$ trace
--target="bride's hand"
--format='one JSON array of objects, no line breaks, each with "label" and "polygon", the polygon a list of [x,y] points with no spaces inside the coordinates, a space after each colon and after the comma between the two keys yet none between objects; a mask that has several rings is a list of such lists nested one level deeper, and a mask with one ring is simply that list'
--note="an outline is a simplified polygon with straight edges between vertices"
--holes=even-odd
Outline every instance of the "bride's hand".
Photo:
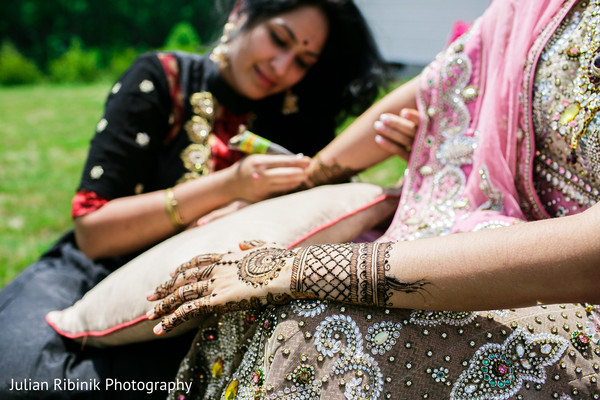
[{"label": "bride's hand", "polygon": [[214,312],[219,313],[258,308],[270,303],[282,303],[291,300],[290,284],[293,262],[298,250],[294,249],[288,250],[279,246],[269,245],[233,253],[200,255],[178,267],[171,279],[158,287],[147,297],[149,301],[161,300],[147,314],[149,319],[163,318],[154,329],[154,333],[160,335],[172,329],[176,326],[196,316]]},{"label": "bride's hand", "polygon": [[414,109],[403,109],[399,115],[388,113],[382,114],[379,120],[375,122],[374,127],[377,133],[375,140],[378,145],[383,149],[408,161],[420,120],[418,111]]}]

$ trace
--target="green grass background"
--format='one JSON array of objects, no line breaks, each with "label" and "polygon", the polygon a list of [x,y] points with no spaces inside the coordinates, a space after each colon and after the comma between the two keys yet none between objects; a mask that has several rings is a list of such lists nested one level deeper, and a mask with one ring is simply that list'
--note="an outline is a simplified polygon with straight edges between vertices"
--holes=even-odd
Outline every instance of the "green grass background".
[{"label": "green grass background", "polygon": [[[71,199],[77,187],[91,137],[94,133],[96,124],[102,114],[105,99],[111,87],[109,82],[91,84],[71,85],[55,85],[47,84],[31,86],[5,87],[0,88],[0,287],[4,286],[25,267],[33,262],[67,230],[72,227],[70,215]],[[360,175],[361,180],[391,186],[398,180],[405,165],[400,159],[393,158],[382,164]]]},{"label": "green grass background", "polygon": [[42,85],[0,88],[0,287],[5,285],[21,270],[36,259],[64,232],[71,227],[70,211],[71,199],[77,186],[89,143],[102,112],[104,100],[110,89],[110,83],[100,83],[89,85]]}]

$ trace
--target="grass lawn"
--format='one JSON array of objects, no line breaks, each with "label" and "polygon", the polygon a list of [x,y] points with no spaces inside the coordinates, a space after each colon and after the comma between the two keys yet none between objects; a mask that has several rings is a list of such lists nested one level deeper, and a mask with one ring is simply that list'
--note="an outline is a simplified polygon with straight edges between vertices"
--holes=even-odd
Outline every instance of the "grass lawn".
[{"label": "grass lawn", "polygon": [[102,112],[104,100],[110,89],[109,82],[90,85],[44,85],[13,87],[2,87],[0,94],[0,288],[9,282],[19,271],[39,257],[61,234],[71,227],[70,210],[71,199],[77,186],[89,143]]},{"label": "grass lawn", "polygon": [[[0,89],[0,287],[4,286],[20,271],[35,260],[67,230],[72,227],[70,215],[71,199],[77,187],[90,140],[103,110],[104,100],[111,87],[111,83],[98,83],[90,85],[40,85]],[[391,186],[397,181],[405,164],[397,158],[393,159],[360,175],[361,180]]]}]

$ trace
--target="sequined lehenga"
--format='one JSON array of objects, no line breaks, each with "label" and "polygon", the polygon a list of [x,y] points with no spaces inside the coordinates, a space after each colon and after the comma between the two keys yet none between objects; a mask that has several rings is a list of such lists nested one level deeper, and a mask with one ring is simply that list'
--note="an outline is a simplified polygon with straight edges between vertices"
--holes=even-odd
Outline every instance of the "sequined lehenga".
[{"label": "sequined lehenga", "polygon": [[[490,229],[536,219],[566,215],[584,210],[599,200],[600,178],[600,143],[598,111],[600,107],[600,63],[594,63],[600,49],[600,1],[589,2],[546,0],[517,1],[500,0],[463,36],[456,41],[424,71],[418,100],[423,119],[410,161],[402,199],[393,223],[381,240],[411,240],[457,232]],[[436,312],[360,307],[329,302],[300,300],[261,312],[231,313],[206,322],[181,366],[177,379],[194,382],[193,393],[171,393],[171,398],[226,399],[442,399],[552,399],[600,398],[597,379],[600,368],[600,328],[598,307],[586,304],[544,305],[525,309],[478,312]],[[516,31],[513,26],[493,27],[489,22],[499,15],[508,15],[518,29],[529,29],[532,39],[520,58],[516,49],[499,46]],[[490,83],[503,77],[491,62],[503,58],[490,52],[505,52],[519,71],[519,83],[507,83],[507,93],[499,93],[503,83]],[[494,158],[500,144],[505,160],[500,167]],[[524,14],[540,7],[537,15],[519,17],[519,6]],[[504,77],[511,76],[507,66]]]}]

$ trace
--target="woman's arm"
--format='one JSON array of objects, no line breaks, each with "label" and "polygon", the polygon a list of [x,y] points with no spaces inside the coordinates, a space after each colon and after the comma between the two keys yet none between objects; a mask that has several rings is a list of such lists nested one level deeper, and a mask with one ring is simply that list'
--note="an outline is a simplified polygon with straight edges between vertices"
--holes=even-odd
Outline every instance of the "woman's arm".
[{"label": "woman's arm", "polygon": [[[393,118],[394,115],[399,116],[403,110],[416,108],[416,96],[420,77],[416,77],[393,91],[377,102],[359,117],[316,156],[311,164],[309,179],[312,185],[344,181],[351,176],[390,157],[391,153],[398,151],[400,156],[407,159],[412,140],[416,132],[418,120],[416,115],[410,112],[403,118]],[[396,142],[399,146],[394,146],[389,142]],[[381,119],[382,114],[388,116],[387,118]]]},{"label": "woman's arm", "polygon": [[[189,225],[212,210],[238,199],[253,202],[294,189],[306,179],[306,172],[310,159],[306,157],[279,155],[252,155],[228,168],[200,178],[177,185],[172,190],[173,196],[177,203],[177,210],[183,227]],[[97,210],[75,219],[75,233],[77,242],[80,248],[88,257],[93,259],[129,253],[144,248],[175,233],[179,230],[169,218],[166,205],[167,200],[165,190],[145,194],[118,198],[110,201]]]},{"label": "woman's arm", "polygon": [[[197,258],[149,296],[150,300],[165,298],[148,315],[155,318],[176,310],[173,314],[166,316],[155,331],[159,335],[192,316],[208,312],[240,309],[291,298],[317,298],[348,303],[400,308],[461,311],[521,307],[544,303],[579,302],[600,303],[600,240],[600,204],[581,214],[549,220],[530,222],[497,229],[406,242],[390,243],[315,245],[304,248],[288,250],[269,248],[224,255],[208,260]],[[260,264],[265,279],[251,280],[246,270]]]},{"label": "woman's arm", "polygon": [[[345,249],[353,260],[348,268],[342,268],[338,261],[327,264],[326,275],[314,280],[320,263],[312,254],[319,251],[319,246],[304,251],[304,272],[292,273],[291,280],[297,282],[298,294],[341,301],[399,308],[465,311],[523,307],[543,303],[600,302],[600,243],[597,239],[600,229],[599,207],[576,216],[525,223],[492,230],[457,234],[414,241],[371,245],[347,244],[333,251]],[[354,271],[345,282],[352,293],[362,293],[359,284],[366,281],[357,274],[364,270],[371,278],[366,286],[373,288],[364,297],[335,299],[322,287],[326,281],[340,275],[342,269]],[[360,266],[361,260],[365,260],[366,265]]]}]

